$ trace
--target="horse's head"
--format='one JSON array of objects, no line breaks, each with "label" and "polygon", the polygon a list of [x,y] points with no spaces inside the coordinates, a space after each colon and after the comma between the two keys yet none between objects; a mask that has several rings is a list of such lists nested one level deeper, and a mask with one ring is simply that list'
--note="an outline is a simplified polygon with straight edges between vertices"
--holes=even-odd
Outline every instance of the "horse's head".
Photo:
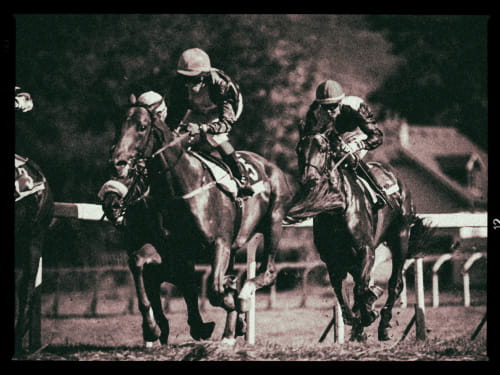
[{"label": "horse's head", "polygon": [[322,179],[327,178],[330,170],[331,160],[331,151],[329,141],[327,137],[323,132],[318,134],[306,135],[301,138],[297,146],[296,150],[298,157],[299,170],[300,172],[302,185],[309,187],[316,186]]},{"label": "horse's head", "polygon": [[144,105],[136,102],[135,96],[131,95],[131,105],[127,110],[120,132],[117,142],[113,149],[110,161],[117,177],[123,179],[130,178],[137,167],[150,157],[156,148],[160,147],[162,143],[166,141],[165,134],[168,128],[155,111],[156,107],[160,105],[161,101],[150,106]]}]

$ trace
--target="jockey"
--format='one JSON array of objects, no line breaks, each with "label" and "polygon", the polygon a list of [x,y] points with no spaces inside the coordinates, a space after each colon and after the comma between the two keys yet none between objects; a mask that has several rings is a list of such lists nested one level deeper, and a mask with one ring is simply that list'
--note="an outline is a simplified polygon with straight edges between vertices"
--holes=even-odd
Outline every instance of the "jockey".
[{"label": "jockey", "polygon": [[173,126],[181,125],[181,130],[188,131],[192,134],[196,134],[201,131],[205,133],[208,142],[211,147],[216,149],[227,164],[236,178],[240,183],[239,196],[253,195],[254,191],[250,185],[246,169],[238,163],[234,148],[229,141],[228,134],[241,114],[243,105],[242,98],[238,85],[231,80],[222,70],[211,67],[210,57],[204,51],[198,48],[192,48],[184,51],[178,60],[177,73],[170,92],[171,96],[169,104],[171,109],[167,122]]},{"label": "jockey", "polygon": [[333,150],[351,154],[350,164],[354,172],[359,174],[367,180],[374,189],[380,199],[376,201],[375,208],[380,208],[389,202],[384,190],[379,186],[366,163],[361,160],[369,150],[373,150],[381,145],[383,141],[383,133],[378,127],[373,114],[368,106],[361,98],[354,96],[346,96],[341,85],[337,81],[328,80],[321,83],[316,89],[316,99],[310,106],[306,116],[306,120],[303,133],[321,133],[330,129],[330,140]]},{"label": "jockey", "polygon": [[[27,159],[15,154],[15,197],[16,199],[21,196],[23,192],[30,191],[34,186],[34,182],[32,178],[22,166],[26,163]],[[26,92],[20,92],[21,88],[16,86],[15,89],[15,110],[23,112],[27,112],[33,110],[33,102],[30,94]]]}]

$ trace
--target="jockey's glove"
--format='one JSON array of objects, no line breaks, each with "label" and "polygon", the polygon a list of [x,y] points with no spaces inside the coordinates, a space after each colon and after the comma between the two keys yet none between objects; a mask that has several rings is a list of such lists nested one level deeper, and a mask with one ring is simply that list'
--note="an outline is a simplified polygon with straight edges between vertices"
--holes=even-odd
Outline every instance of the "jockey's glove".
[{"label": "jockey's glove", "polygon": [[362,140],[358,140],[343,144],[341,147],[342,151],[346,153],[352,153],[365,149],[366,146],[364,141]]},{"label": "jockey's glove", "polygon": [[192,135],[196,135],[200,133],[201,132],[205,133],[210,129],[208,124],[202,124],[192,123],[188,123],[186,126],[186,130]]},{"label": "jockey's glove", "polygon": [[195,135],[200,133],[200,128],[199,124],[193,123],[188,123],[186,126],[185,130],[191,134],[189,135]]}]

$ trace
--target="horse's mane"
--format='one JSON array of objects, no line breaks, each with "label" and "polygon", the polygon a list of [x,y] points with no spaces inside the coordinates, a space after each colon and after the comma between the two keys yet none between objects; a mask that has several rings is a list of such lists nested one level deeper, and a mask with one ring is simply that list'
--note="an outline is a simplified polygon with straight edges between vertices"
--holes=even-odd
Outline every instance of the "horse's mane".
[{"label": "horse's mane", "polygon": [[343,207],[343,198],[341,194],[332,190],[329,182],[326,178],[321,184],[318,184],[315,188],[308,190],[300,188],[294,198],[291,209],[287,212],[287,220],[294,221],[300,221],[321,213],[332,211]]}]

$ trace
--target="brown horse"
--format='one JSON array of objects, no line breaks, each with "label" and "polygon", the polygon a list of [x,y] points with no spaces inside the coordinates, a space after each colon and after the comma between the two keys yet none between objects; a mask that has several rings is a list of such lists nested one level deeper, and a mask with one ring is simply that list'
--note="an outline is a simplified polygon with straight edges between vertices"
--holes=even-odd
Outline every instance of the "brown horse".
[{"label": "brown horse", "polygon": [[36,163],[29,159],[20,158],[16,156],[16,160],[22,160],[22,164],[19,168],[22,172],[22,177],[30,180],[33,187],[16,197],[15,208],[15,268],[21,272],[19,279],[19,284],[16,292],[18,304],[15,328],[15,351],[19,354],[25,351],[34,351],[39,343],[31,343],[29,348],[25,346],[25,339],[30,330],[30,323],[33,316],[33,305],[36,288],[37,275],[41,270],[40,265],[45,237],[53,216],[53,200],[51,191],[43,173]]},{"label": "brown horse", "polygon": [[[405,260],[423,249],[425,244],[431,237],[432,230],[416,216],[410,193],[390,168],[379,163],[369,163],[369,167],[377,168],[385,178],[386,183],[392,184],[391,204],[378,210],[374,209],[372,200],[351,169],[332,151],[328,133],[303,136],[299,142],[297,149],[301,174],[301,182],[304,187],[313,191],[327,190],[326,194],[319,194],[325,206],[329,207],[328,212],[320,212],[317,207],[312,209],[315,216],[313,220],[314,242],[322,260],[326,263],[331,283],[342,309],[346,324],[352,325],[351,340],[363,340],[367,338],[363,331],[364,327],[371,325],[378,316],[373,307],[376,300],[382,293],[382,289],[374,285],[371,277],[374,264],[376,247],[385,242],[392,254],[392,272],[388,285],[388,297],[382,310],[378,333],[378,340],[389,340],[389,330],[393,307],[402,290],[402,273]],[[355,284],[354,291],[354,302],[352,309],[346,301],[346,297],[342,285],[348,273],[352,276]],[[293,216],[298,210],[292,207],[288,215]],[[303,211],[307,202],[296,205]]]},{"label": "brown horse", "polygon": [[[212,265],[212,277],[209,290],[209,300],[212,305],[223,307],[229,312],[223,338],[234,340],[236,316],[242,313],[245,299],[255,290],[272,284],[277,276],[275,260],[282,231],[282,219],[290,205],[296,189],[280,169],[258,155],[250,152],[238,152],[246,167],[251,169],[252,175],[261,182],[262,191],[244,199],[236,198],[221,189],[208,169],[193,152],[188,150],[192,138],[188,133],[177,135],[154,113],[154,108],[136,104],[133,97],[122,126],[120,136],[112,155],[112,161],[117,179],[128,179],[138,165],[145,165],[147,172],[147,183],[150,189],[149,198],[149,215],[159,219],[162,228],[169,230],[163,241],[158,241],[146,251],[132,258],[131,269],[135,276],[145,337],[154,338],[160,333],[166,343],[166,320],[157,301],[156,284],[145,285],[140,267],[145,263],[167,266],[175,275],[175,283],[191,296],[191,309],[188,304],[189,323],[191,327],[202,324],[194,298],[194,262],[207,261]],[[246,281],[238,300],[236,291],[239,287],[230,273],[236,251],[245,247],[257,232],[263,234],[264,257],[256,277]],[[106,194],[102,207],[109,217],[116,219],[120,214],[123,205],[118,194]],[[159,269],[156,283],[161,282],[169,270]],[[145,228],[138,220],[137,228]]]}]

